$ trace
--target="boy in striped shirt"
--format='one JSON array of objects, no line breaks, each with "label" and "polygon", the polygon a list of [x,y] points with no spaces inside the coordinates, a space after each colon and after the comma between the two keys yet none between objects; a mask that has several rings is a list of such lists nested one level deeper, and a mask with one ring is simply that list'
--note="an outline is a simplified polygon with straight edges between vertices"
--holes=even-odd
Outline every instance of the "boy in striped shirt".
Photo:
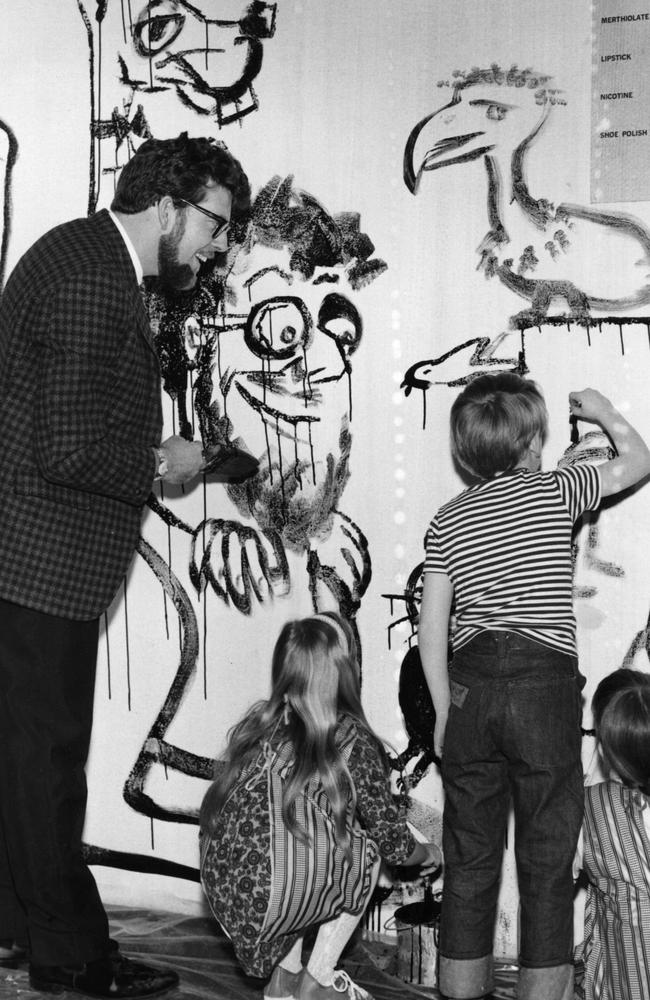
[{"label": "boy in striped shirt", "polygon": [[[580,732],[582,676],[578,669],[572,594],[571,544],[575,523],[585,511],[597,509],[602,498],[628,488],[650,474],[650,453],[641,437],[605,397],[592,388],[569,394],[571,415],[600,425],[613,442],[617,456],[600,466],[580,465],[542,473],[541,453],[547,430],[547,412],[542,394],[535,383],[511,372],[483,375],[470,382],[452,405],[451,435],[454,457],[478,481],[439,509],[427,532],[418,646],[436,713],[434,743],[440,757],[445,796],[443,839],[445,874],[441,921],[439,985],[444,996],[458,1000],[487,996],[493,987],[492,946],[504,840],[511,794],[515,813],[515,847],[521,911],[519,998],[523,1000],[570,1000],[573,996],[573,857],[584,811]],[[452,605],[455,619],[452,662],[448,671],[447,648]]]}]

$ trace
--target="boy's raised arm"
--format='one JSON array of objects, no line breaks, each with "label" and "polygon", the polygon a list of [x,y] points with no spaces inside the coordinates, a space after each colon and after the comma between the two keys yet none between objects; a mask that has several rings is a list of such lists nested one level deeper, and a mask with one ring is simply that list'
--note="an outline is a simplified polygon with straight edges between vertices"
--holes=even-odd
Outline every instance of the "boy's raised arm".
[{"label": "boy's raised arm", "polygon": [[600,424],[612,441],[618,454],[615,458],[598,467],[601,478],[603,497],[622,491],[650,475],[650,451],[640,435],[606,397],[594,389],[587,389],[569,394],[570,413],[575,417]]}]

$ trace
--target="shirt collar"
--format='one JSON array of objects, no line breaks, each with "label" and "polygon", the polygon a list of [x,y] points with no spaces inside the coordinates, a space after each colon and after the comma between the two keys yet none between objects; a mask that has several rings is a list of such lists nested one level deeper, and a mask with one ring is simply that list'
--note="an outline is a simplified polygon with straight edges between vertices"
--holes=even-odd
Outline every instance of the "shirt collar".
[{"label": "shirt collar", "polygon": [[108,208],[109,214],[117,228],[123,239],[132,261],[135,270],[138,285],[141,285],[143,281],[143,268],[133,244],[124,227],[116,215]]}]

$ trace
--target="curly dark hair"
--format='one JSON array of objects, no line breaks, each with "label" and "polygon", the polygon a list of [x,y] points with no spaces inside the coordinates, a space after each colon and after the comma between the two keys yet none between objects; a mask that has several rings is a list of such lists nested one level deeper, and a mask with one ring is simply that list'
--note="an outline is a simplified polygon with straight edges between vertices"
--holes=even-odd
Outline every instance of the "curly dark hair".
[{"label": "curly dark hair", "polygon": [[205,137],[190,138],[184,131],[175,139],[149,139],[142,144],[121,172],[111,207],[113,211],[132,214],[144,211],[166,195],[176,200],[200,202],[205,195],[207,186],[215,182],[231,191],[233,218],[241,217],[248,211],[250,204],[250,184],[241,164],[220,141]]}]

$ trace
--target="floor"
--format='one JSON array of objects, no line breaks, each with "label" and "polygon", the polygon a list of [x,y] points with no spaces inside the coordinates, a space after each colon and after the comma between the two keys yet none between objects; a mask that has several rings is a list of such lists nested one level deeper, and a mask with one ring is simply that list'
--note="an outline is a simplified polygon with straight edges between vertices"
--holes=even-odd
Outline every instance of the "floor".
[{"label": "floor", "polygon": [[[180,989],[166,996],[172,1000],[261,1000],[264,982],[244,976],[238,968],[228,941],[220,935],[214,923],[208,918],[181,916],[169,913],[151,912],[129,908],[108,907],[112,936],[120,941],[122,951],[126,954],[176,969],[181,977]],[[350,948],[341,963],[353,980],[366,989],[375,1000],[416,1000],[423,997],[431,999],[440,997],[437,990],[406,981],[397,975],[398,956],[396,947],[375,933],[365,932]],[[14,970],[0,970],[0,1000],[31,1000],[42,995],[30,988],[27,970],[25,966]],[[498,969],[495,999],[509,1000],[515,996],[516,972],[510,967]],[[400,971],[410,977],[410,967]]]}]

